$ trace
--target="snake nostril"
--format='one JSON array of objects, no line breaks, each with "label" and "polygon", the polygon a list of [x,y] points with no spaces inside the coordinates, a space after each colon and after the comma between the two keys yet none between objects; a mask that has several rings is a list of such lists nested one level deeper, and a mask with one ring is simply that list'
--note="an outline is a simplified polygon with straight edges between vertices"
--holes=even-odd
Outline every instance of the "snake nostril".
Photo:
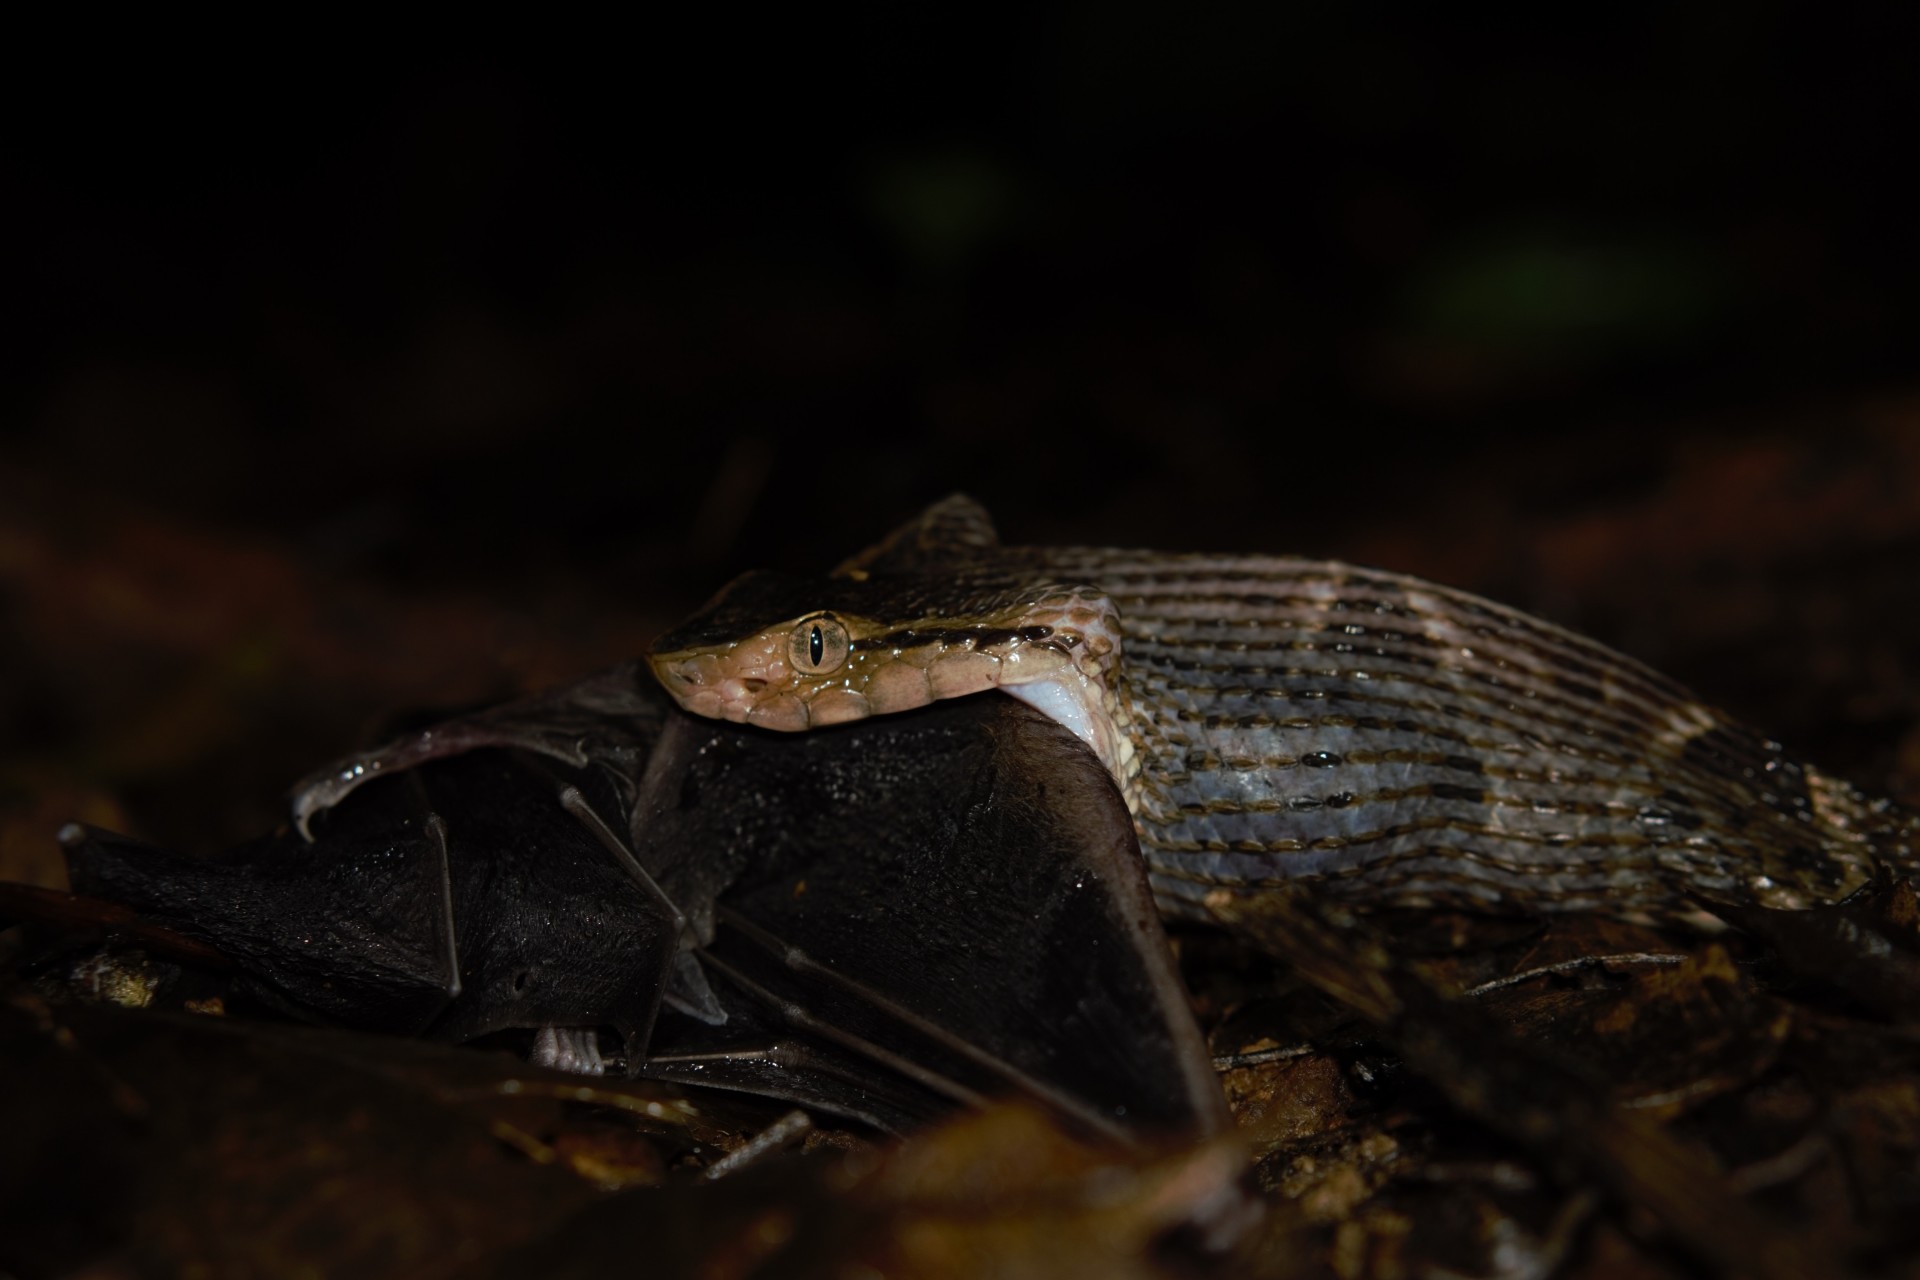
[{"label": "snake nostril", "polygon": [[768,681],[758,678],[743,678],[740,682],[742,689],[749,694],[758,694],[766,688]]}]

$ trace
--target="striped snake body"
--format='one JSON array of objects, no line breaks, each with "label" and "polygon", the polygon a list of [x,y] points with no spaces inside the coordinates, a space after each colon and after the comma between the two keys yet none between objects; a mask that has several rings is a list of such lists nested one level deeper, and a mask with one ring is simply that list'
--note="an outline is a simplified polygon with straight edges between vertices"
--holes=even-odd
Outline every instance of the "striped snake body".
[{"label": "striped snake body", "polygon": [[651,665],[688,711],[792,731],[999,687],[1063,721],[1100,755],[1127,797],[1163,908],[1192,915],[1209,890],[1312,882],[1363,905],[1517,911],[1599,911],[1642,919],[1698,920],[1703,900],[1797,909],[1835,900],[1872,878],[1877,863],[1915,871],[1920,818],[1803,763],[1635,661],[1545,621],[1451,588],[1379,570],[1294,558],[1000,546],[983,511],[961,497],[947,500],[824,579],[749,573],[654,647]]}]

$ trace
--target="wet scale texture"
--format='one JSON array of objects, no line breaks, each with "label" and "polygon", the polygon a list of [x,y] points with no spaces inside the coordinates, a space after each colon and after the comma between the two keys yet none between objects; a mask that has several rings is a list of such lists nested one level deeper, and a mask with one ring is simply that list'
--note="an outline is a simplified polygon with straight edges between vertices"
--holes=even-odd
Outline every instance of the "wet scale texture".
[{"label": "wet scale texture", "polygon": [[[1188,914],[1210,886],[1284,885],[1304,879],[1373,907],[1437,906],[1532,911],[1603,911],[1646,918],[1697,919],[1703,900],[1792,909],[1835,900],[1869,880],[1876,861],[1914,868],[1917,818],[1795,759],[1781,746],[1700,703],[1684,688],[1609,648],[1495,602],[1405,575],[1307,559],[996,546],[987,514],[964,498],[947,499],[827,580],[749,575],[659,646],[666,651],[690,637],[721,645],[856,596],[863,618],[902,622],[889,641],[937,673],[944,658],[919,637],[1044,627],[1067,655],[1099,654],[1069,675],[1000,673],[996,682],[1040,706],[1094,711],[1093,745],[1116,738],[1123,747],[1102,752],[1126,793],[1165,908]],[[1120,631],[1117,661],[1056,603],[1057,596],[1111,603]],[[1088,692],[1064,699],[1035,690],[1077,683]]]},{"label": "wet scale texture", "polygon": [[1135,560],[1115,555],[1066,561],[1112,590],[1125,624],[1125,687],[1143,745],[1138,805],[1144,844],[1167,893],[1186,898],[1191,884],[1279,881],[1304,876],[1383,905],[1510,905],[1530,910],[1610,910],[1658,915],[1691,914],[1700,895],[1798,907],[1833,898],[1867,879],[1875,854],[1912,865],[1913,819],[1874,803],[1695,701],[1681,688],[1616,653],[1514,610],[1403,576],[1298,560]]}]

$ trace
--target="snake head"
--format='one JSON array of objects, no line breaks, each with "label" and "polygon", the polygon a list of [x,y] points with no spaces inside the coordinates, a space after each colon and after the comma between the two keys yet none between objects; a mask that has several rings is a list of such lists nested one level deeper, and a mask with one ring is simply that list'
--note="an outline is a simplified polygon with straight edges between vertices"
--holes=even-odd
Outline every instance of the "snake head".
[{"label": "snake head", "polygon": [[682,707],[693,714],[794,732],[903,710],[996,687],[1080,677],[1082,664],[1104,657],[1113,647],[1110,607],[1092,589],[981,576],[893,576],[812,578],[756,571],[734,580],[694,616],[656,641],[648,658],[657,678]]},{"label": "snake head", "polygon": [[854,648],[880,630],[876,621],[861,614],[833,580],[811,580],[770,573],[749,573],[733,581],[689,620],[655,641],[648,660],[659,681],[683,708],[697,715],[784,730],[796,730],[860,718],[873,712],[867,693],[872,663],[870,650]]}]

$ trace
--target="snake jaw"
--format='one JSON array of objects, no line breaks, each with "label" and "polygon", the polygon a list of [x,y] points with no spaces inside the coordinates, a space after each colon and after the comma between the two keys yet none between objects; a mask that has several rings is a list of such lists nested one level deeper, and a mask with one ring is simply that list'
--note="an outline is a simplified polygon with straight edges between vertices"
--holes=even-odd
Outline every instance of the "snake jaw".
[{"label": "snake jaw", "polygon": [[809,727],[805,706],[784,689],[792,682],[792,671],[784,656],[784,646],[762,635],[734,645],[651,655],[649,663],[666,691],[688,712],[705,717],[793,730]]},{"label": "snake jaw", "polygon": [[828,687],[819,691],[805,704],[810,725],[827,726],[862,719],[872,714],[872,707],[864,694],[849,688]]},{"label": "snake jaw", "polygon": [[796,668],[787,657],[791,628],[785,624],[764,630],[738,643],[653,654],[648,660],[658,679],[680,706],[692,714],[783,732],[798,732],[865,718],[875,713],[909,709],[932,701],[924,672],[909,668],[897,675],[892,668],[904,665],[858,654],[824,677],[811,677]]},{"label": "snake jaw", "polygon": [[936,700],[926,666],[902,660],[896,660],[880,666],[868,679],[865,694],[871,714],[884,714],[917,708]]},{"label": "snake jaw", "polygon": [[931,696],[940,699],[962,696],[986,690],[1000,683],[1002,660],[991,653],[958,649],[943,652],[926,669]]},{"label": "snake jaw", "polygon": [[805,702],[791,693],[763,699],[746,704],[742,714],[733,718],[740,722],[767,729],[785,732],[795,732],[807,729],[813,725]]},{"label": "snake jaw", "polygon": [[[1065,586],[1023,593],[1017,603],[973,614],[948,617],[899,613],[882,621],[838,602],[832,610],[816,609],[726,641],[691,624],[649,658],[654,671],[676,702],[693,714],[790,733],[915,709],[935,701],[1004,688],[1066,724],[1120,777],[1128,765],[1107,687],[1119,640],[1112,604],[1080,587]],[[821,645],[808,623],[837,628],[837,644]],[[758,580],[750,575],[719,598],[714,608],[725,607],[733,590],[757,591]],[[842,655],[827,661],[812,653],[807,643]]]}]

